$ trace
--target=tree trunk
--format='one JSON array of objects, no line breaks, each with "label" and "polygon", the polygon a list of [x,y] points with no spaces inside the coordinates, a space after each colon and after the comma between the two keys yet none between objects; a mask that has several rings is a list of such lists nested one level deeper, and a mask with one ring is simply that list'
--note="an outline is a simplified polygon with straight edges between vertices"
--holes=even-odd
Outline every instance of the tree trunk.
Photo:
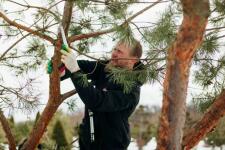
[{"label": "tree trunk", "polygon": [[164,86],[163,97],[163,105],[160,120],[160,124],[158,133],[157,150],[180,150],[182,141],[183,133],[183,129],[185,121],[186,105],[186,100],[189,72],[193,55],[195,54],[196,50],[202,41],[207,22],[207,19],[209,15],[209,1],[207,0],[202,1],[190,0],[181,0],[183,8],[183,19],[182,24],[177,35],[176,39],[171,46],[168,51],[167,65],[166,74],[163,86]]},{"label": "tree trunk", "polygon": [[186,135],[184,136],[182,145],[183,145],[184,148],[189,149],[190,149],[196,145],[206,134],[214,129],[219,121],[225,114],[225,90],[223,90],[220,95],[216,98],[214,102],[210,107],[203,117],[194,127],[190,129]]},{"label": "tree trunk", "polygon": [[11,131],[10,126],[2,111],[0,109],[0,121],[2,125],[4,131],[7,139],[8,141],[9,146],[9,150],[16,150],[16,143]]},{"label": "tree trunk", "polygon": [[[61,48],[62,42],[61,33],[57,36],[59,37],[56,43],[55,44],[55,48],[53,60],[52,59],[53,65],[53,71],[50,75],[49,92],[49,99],[47,105],[44,110],[40,118],[35,126],[32,131],[27,141],[22,148],[22,150],[33,150],[39,143],[41,138],[46,130],[48,124],[57,110],[59,106],[63,101],[63,100],[60,94],[60,83],[58,67],[61,62],[60,61],[61,54],[59,52]],[[63,16],[62,20],[62,24],[65,32],[66,37],[67,36],[69,27],[71,20],[73,6],[74,2],[72,1],[66,1],[65,3]]]}]

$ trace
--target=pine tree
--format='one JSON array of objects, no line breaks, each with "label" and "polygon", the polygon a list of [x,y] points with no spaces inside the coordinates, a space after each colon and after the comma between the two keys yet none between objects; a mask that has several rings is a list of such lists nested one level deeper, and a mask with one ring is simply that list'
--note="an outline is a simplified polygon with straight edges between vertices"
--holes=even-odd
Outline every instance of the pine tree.
[{"label": "pine tree", "polygon": [[37,112],[34,123],[35,126],[37,122],[40,117],[40,112]]},{"label": "pine tree", "polygon": [[65,149],[69,149],[69,147],[64,131],[61,121],[57,120],[53,129],[52,138],[55,142],[56,144],[56,149],[59,150]]},{"label": "pine tree", "polygon": [[[197,84],[203,87],[204,92],[198,97],[201,99],[205,98],[209,100],[204,107],[209,107],[211,114],[218,104],[222,104],[224,91],[223,90],[225,81],[224,70],[225,59],[223,51],[220,50],[221,46],[221,41],[224,37],[223,33],[224,25],[225,8],[224,1],[220,0],[212,0],[210,4],[212,8],[211,14],[209,21],[213,27],[206,29],[203,45],[195,52],[195,48],[200,44],[200,40],[194,44],[189,42],[196,37],[191,38],[188,32],[184,35],[184,40],[180,41],[179,31],[186,29],[178,30],[177,18],[182,18],[182,14],[188,14],[193,15],[195,11],[190,8],[182,7],[193,1],[182,0],[180,1],[170,1],[170,7],[159,18],[158,22],[152,26],[147,28],[141,28],[131,20],[142,13],[132,14],[126,10],[131,6],[139,1],[135,0],[108,0],[104,1],[70,0],[64,2],[63,13],[56,6],[61,4],[51,0],[45,1],[39,7],[31,5],[32,1],[24,3],[2,0],[0,4],[2,9],[0,13],[1,20],[2,36],[6,41],[15,40],[16,42],[10,46],[10,48],[3,51],[0,56],[0,65],[14,70],[17,76],[24,75],[30,71],[35,71],[45,63],[48,58],[47,53],[50,50],[53,54],[53,68],[57,68],[60,63],[60,56],[59,52],[62,42],[61,37],[56,30],[55,25],[62,23],[64,29],[70,46],[78,48],[81,54],[88,52],[91,45],[97,41],[101,41],[105,34],[108,34],[111,39],[122,39],[131,42],[134,37],[133,30],[140,32],[142,39],[148,47],[147,55],[146,59],[141,60],[146,64],[144,72],[135,72],[139,81],[144,82],[146,78],[152,83],[164,81],[165,85],[172,85],[163,89],[171,94],[178,93],[182,102],[186,102],[187,83],[189,68],[192,63],[199,68],[194,75]],[[61,103],[68,97],[67,94],[60,94],[59,75],[56,69],[53,72],[50,76],[49,96],[47,105],[23,149],[34,149],[39,142],[50,120]],[[13,96],[18,99],[23,109],[28,109],[32,110],[37,104],[38,95],[33,95],[29,85],[27,92],[17,87],[9,87],[0,81],[1,105],[12,106],[11,97]],[[126,70],[113,69],[111,69],[114,82],[123,84],[126,93],[132,86],[134,77]],[[169,106],[169,111],[164,106],[162,116],[168,116],[169,112],[178,112],[180,107],[174,107],[179,103],[174,102],[174,105],[165,100],[164,102],[165,106]],[[185,63],[181,68],[187,73],[182,84],[174,81],[179,80],[179,67],[175,66],[174,70],[169,70],[169,67],[173,66],[174,62],[179,65]],[[191,55],[186,59],[179,60],[179,56],[183,56],[188,53],[179,53],[179,51],[187,41],[186,51],[192,49]],[[8,2],[17,5],[25,9],[19,10],[11,10],[7,6]],[[204,16],[208,15],[208,11],[203,11],[207,5],[203,7],[199,8],[196,13],[200,13]],[[32,14],[32,17],[27,24],[22,21],[27,14]],[[219,114],[223,117],[225,110],[224,105],[219,105]],[[26,40],[25,48],[16,47],[22,40]],[[220,117],[213,120],[214,124],[205,127],[209,129],[216,125]],[[144,11],[163,1],[158,0],[148,6]],[[209,130],[203,130],[204,134],[194,142],[196,144]],[[204,21],[195,23],[188,29],[192,29],[199,23],[206,23]],[[181,117],[182,121],[181,125],[178,129],[182,128],[183,120],[186,116],[182,113]],[[175,91],[174,88],[184,90],[180,93]],[[192,6],[199,6],[202,1],[194,1],[198,4]],[[190,45],[196,47],[188,49]],[[35,80],[30,79],[28,83]],[[173,117],[167,120],[174,120]],[[219,99],[219,103],[214,101]],[[194,132],[193,136],[199,132]],[[165,138],[169,140],[175,138]],[[163,95],[168,96],[165,92]],[[210,118],[206,116],[206,120]],[[72,91],[73,95],[76,92]],[[104,7],[97,7],[100,5]],[[177,49],[178,51],[173,53]]]}]

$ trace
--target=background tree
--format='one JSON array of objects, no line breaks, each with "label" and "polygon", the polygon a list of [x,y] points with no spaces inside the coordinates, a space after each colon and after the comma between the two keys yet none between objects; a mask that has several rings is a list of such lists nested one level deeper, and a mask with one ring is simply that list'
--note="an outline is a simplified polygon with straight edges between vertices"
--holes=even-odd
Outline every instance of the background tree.
[{"label": "background tree", "polygon": [[40,117],[40,112],[38,111],[35,118],[34,124],[38,123],[37,122]]},{"label": "background tree", "polygon": [[136,138],[137,145],[139,149],[140,150],[142,150],[145,145],[154,137],[156,137],[157,130],[158,124],[159,115],[160,111],[159,111],[160,109],[156,107],[154,110],[154,107],[151,107],[140,105],[131,117],[129,121],[130,121],[131,131],[131,135],[135,140]]},{"label": "background tree", "polygon": [[64,149],[70,149],[68,148],[69,144],[67,141],[64,131],[62,124],[59,120],[57,120],[53,129],[52,139],[54,140],[56,144],[56,148],[57,150]]}]

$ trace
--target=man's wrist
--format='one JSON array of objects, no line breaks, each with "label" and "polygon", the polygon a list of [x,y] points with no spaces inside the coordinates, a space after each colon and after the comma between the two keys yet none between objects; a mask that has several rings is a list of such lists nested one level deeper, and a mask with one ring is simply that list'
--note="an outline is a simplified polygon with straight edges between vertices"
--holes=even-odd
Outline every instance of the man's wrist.
[{"label": "man's wrist", "polygon": [[75,62],[75,66],[71,71],[70,69],[71,73],[74,73],[80,70],[80,68],[76,60]]}]

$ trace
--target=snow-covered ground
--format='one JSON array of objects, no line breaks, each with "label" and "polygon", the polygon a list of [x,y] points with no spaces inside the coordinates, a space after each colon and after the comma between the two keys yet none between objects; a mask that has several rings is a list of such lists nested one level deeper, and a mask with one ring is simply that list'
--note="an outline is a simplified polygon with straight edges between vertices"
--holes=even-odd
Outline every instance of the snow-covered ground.
[{"label": "snow-covered ground", "polygon": [[[154,137],[153,139],[148,142],[147,145],[146,144],[143,148],[143,150],[155,150],[156,148],[156,141]],[[212,150],[212,148],[212,147],[207,146],[202,140],[196,147],[191,150]],[[138,150],[138,148],[135,142],[131,142],[128,148],[128,150]],[[75,146],[71,149],[74,150],[79,150],[78,146],[78,142],[75,142],[73,146]],[[215,147],[213,150],[225,150],[225,144],[222,148],[223,149],[218,148],[220,147]],[[5,146],[5,150],[8,150],[8,145],[0,144],[0,145]]]},{"label": "snow-covered ground", "polygon": [[[156,148],[156,141],[154,137],[153,139],[148,142],[143,148],[143,150],[155,150]],[[202,141],[200,141],[198,145],[194,148],[191,150],[212,150],[212,147],[206,146],[206,144]],[[129,144],[128,150],[138,150],[138,148],[135,142],[131,142],[130,146]],[[221,150],[219,147],[215,147],[215,149],[213,150]],[[225,146],[223,146],[222,150],[224,150],[225,150]]]},{"label": "snow-covered ground", "polygon": [[[155,138],[151,138],[153,139],[149,141],[143,148],[143,150],[155,150],[156,148],[156,140]],[[202,140],[200,143],[199,141],[199,144],[194,148],[191,150],[212,150],[212,147],[207,146]],[[128,148],[128,150],[138,150],[138,148],[136,144],[136,142],[131,142]],[[222,150],[218,147],[215,147],[214,150]],[[74,146],[78,147],[78,143],[74,143],[76,144]],[[77,148],[73,148],[73,150],[80,150]],[[222,149],[223,150],[225,150],[225,144]],[[134,141],[136,140],[131,140]]]}]

